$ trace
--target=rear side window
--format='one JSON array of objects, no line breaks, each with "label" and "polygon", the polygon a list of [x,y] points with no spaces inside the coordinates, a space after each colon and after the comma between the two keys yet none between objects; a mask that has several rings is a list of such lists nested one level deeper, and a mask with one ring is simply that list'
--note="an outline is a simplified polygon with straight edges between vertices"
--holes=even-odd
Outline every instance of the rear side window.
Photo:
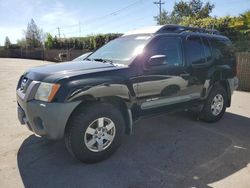
[{"label": "rear side window", "polygon": [[185,51],[187,60],[189,64],[200,64],[205,63],[204,54],[204,48],[202,44],[201,38],[196,36],[190,36],[186,39],[185,44]]},{"label": "rear side window", "polygon": [[215,59],[228,58],[233,56],[234,52],[232,45],[230,41],[231,40],[225,39],[212,39],[211,42],[213,47],[213,51],[215,58]]},{"label": "rear side window", "polygon": [[203,38],[204,49],[205,57],[206,61],[208,62],[212,60],[212,52],[210,44],[207,38]]}]

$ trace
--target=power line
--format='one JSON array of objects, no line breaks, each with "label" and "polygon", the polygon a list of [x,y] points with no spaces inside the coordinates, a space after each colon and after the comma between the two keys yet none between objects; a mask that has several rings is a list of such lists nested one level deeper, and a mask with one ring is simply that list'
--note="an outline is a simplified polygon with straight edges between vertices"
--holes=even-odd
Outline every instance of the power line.
[{"label": "power line", "polygon": [[165,2],[163,2],[160,0],[157,2],[157,1],[153,3],[159,6],[159,13],[160,21],[159,22],[161,26],[162,23],[162,8],[161,8],[164,3],[165,5]]},{"label": "power line", "polygon": [[[93,30],[93,25],[95,28],[95,26],[99,28],[103,26],[107,26],[111,24],[114,24],[116,21],[120,25],[124,24],[124,19],[125,17],[127,21],[128,18],[132,18],[131,22],[132,21],[136,21],[133,19],[136,18],[132,12],[131,11],[132,10],[133,12],[137,11],[137,12],[143,9],[144,8],[140,6],[137,6],[136,9],[131,9],[130,11],[119,15],[115,17],[110,17],[107,19],[101,19],[97,21],[99,22],[94,22],[94,23],[92,22],[85,27],[84,31]],[[145,15],[139,14],[140,15],[144,17],[145,20]],[[142,3],[139,5],[143,5]],[[90,25],[91,27],[88,26]]]},{"label": "power line", "polygon": [[[145,19],[145,15],[140,15],[142,16],[135,18],[137,17],[129,17],[132,19],[129,19],[124,22],[113,22],[111,23],[116,25],[112,25],[117,28],[118,26],[118,28],[123,25],[127,23],[129,23],[133,21],[138,21],[143,20]],[[77,31],[73,31],[73,32],[66,33],[66,35],[76,34],[78,33]],[[93,30],[96,32],[94,33],[84,33],[87,34],[91,34],[89,35],[93,34],[96,34],[100,31],[97,29]],[[99,25],[101,28],[103,25],[107,26],[108,24],[107,23]],[[84,31],[90,31],[90,30],[92,31],[93,29],[88,29]],[[147,24],[143,24],[143,26],[149,25]],[[127,29],[130,30],[135,29],[133,28],[129,28],[131,29]]]},{"label": "power line", "polygon": [[[98,27],[99,29],[103,27],[103,26],[107,27],[111,27],[111,26],[116,28],[116,27],[120,28],[118,27],[122,26],[127,23],[136,22],[142,20],[146,19],[145,18],[145,15],[141,15],[138,17],[130,17],[129,15],[128,19],[125,20],[119,19],[121,21],[117,22],[108,22],[100,24],[98,24]],[[89,28],[84,31],[86,31],[93,30],[92,28]],[[98,31],[98,29],[96,29],[93,31]],[[128,16],[127,14],[124,16]]]},{"label": "power line", "polygon": [[[119,13],[129,8],[142,1],[145,1],[143,0],[138,0],[124,7],[119,9],[107,14],[103,15],[102,16],[87,20],[88,21],[84,21],[85,23],[99,21],[101,19],[111,16],[115,16]],[[75,25],[62,26],[61,28],[66,28],[75,27],[79,27],[79,24],[75,24]],[[83,25],[82,23],[81,25]]]},{"label": "power line", "polygon": [[[139,3],[140,2],[144,1],[147,2],[144,0],[138,0],[124,7],[107,14],[106,14],[102,16],[87,20],[87,21],[84,22],[91,23],[91,26],[94,22],[98,21],[99,24],[100,20],[102,22],[104,21],[101,25],[107,24],[106,20],[105,22],[104,20],[104,18],[115,16],[120,15],[120,12],[123,12],[128,9],[132,7],[134,7],[134,5]],[[57,34],[59,37],[60,38],[62,32],[66,35],[79,33],[79,37],[81,36],[82,32],[83,31],[81,25],[82,27],[83,23],[79,21],[78,24],[65,26],[57,27]],[[77,31],[66,32],[65,34],[65,29],[67,29],[67,28],[71,30],[70,28],[75,28],[76,30]],[[130,14],[126,14],[127,17]],[[121,24],[119,21],[119,25]],[[87,29],[88,30],[91,30],[89,29],[91,28]],[[124,17],[123,15],[122,17]]]}]

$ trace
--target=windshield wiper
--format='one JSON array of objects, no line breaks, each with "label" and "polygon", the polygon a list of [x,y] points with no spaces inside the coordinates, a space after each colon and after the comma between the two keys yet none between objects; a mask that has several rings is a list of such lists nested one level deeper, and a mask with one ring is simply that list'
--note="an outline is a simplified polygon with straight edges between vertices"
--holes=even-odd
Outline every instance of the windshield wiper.
[{"label": "windshield wiper", "polygon": [[83,60],[94,61],[92,59],[88,58],[87,58]]},{"label": "windshield wiper", "polygon": [[124,64],[116,63],[115,63],[111,60],[107,59],[97,58],[92,59],[90,58],[86,58],[86,60],[91,61],[97,61],[105,63],[109,63],[115,66],[126,66]]},{"label": "windshield wiper", "polygon": [[114,65],[113,61],[108,59],[96,58],[91,60],[102,62],[105,63],[109,63],[113,65]]}]

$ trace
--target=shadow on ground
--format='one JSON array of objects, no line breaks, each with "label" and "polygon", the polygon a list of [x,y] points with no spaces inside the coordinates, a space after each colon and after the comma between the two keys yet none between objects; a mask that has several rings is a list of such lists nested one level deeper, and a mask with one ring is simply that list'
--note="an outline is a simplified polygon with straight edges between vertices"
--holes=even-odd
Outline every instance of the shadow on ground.
[{"label": "shadow on ground", "polygon": [[126,138],[120,149],[109,159],[101,163],[89,165],[78,162],[69,155],[64,146],[63,142],[58,142],[43,140],[32,135],[23,142],[18,152],[17,156],[19,171],[25,187],[109,187],[107,188],[116,187],[208,187],[208,184],[223,179],[245,167],[250,161],[250,119],[236,114],[226,113],[222,120],[213,124],[209,124],[198,121],[193,117],[184,112],[180,112],[141,120],[137,122],[132,136]]}]

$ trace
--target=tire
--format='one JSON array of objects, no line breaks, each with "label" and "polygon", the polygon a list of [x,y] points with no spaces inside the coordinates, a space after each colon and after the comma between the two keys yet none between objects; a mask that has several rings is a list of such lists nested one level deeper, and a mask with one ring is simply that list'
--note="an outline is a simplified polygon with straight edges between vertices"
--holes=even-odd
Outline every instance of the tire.
[{"label": "tire", "polygon": [[65,134],[64,138],[66,147],[71,154],[77,159],[83,162],[88,163],[93,163],[101,161],[106,159],[115,152],[120,145],[125,132],[125,126],[124,119],[120,111],[110,104],[102,103],[95,103],[89,105],[78,108],[71,116]]},{"label": "tire", "polygon": [[[217,84],[213,86],[212,90],[209,95],[204,105],[199,118],[207,122],[215,122],[220,120],[224,114],[226,109],[226,104],[228,100],[227,94],[224,88],[219,84]],[[217,101],[219,102],[216,102]],[[223,102],[220,102],[221,101]]]}]

